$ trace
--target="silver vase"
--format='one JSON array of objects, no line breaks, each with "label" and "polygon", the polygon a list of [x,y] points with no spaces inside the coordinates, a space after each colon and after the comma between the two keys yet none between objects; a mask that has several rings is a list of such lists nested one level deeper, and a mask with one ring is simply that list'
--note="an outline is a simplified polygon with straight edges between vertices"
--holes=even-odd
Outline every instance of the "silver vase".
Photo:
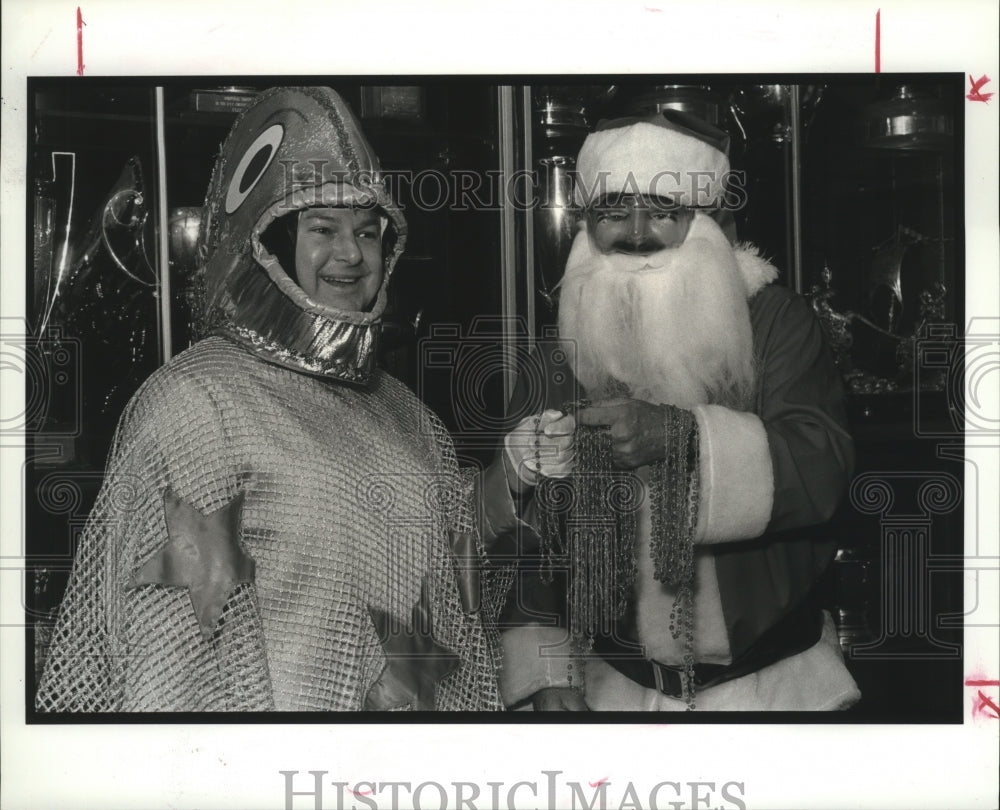
[{"label": "silver vase", "polygon": [[534,211],[536,274],[536,283],[541,297],[551,313],[555,312],[557,299],[556,288],[564,270],[577,227],[578,213],[573,194],[573,174],[576,159],[564,156],[553,156],[538,160],[538,196],[539,204]]}]

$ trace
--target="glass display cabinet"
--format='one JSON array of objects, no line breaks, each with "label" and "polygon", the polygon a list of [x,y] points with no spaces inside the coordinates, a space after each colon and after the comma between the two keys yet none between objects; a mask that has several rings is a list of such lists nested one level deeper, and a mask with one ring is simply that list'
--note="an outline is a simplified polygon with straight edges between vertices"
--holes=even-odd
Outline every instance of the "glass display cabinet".
[{"label": "glass display cabinet", "polygon": [[[502,84],[470,78],[431,77],[403,87],[335,77],[315,77],[341,92],[360,118],[410,224],[408,247],[394,274],[380,362],[417,392],[453,432],[462,464],[482,464],[492,456],[519,358],[554,327],[560,279],[578,216],[572,201],[572,171],[582,141],[599,119],[682,109],[728,131],[732,167],[745,173],[746,202],[723,225],[735,239],[752,242],[782,271],[779,281],[808,297],[822,323],[844,379],[858,459],[851,496],[828,527],[841,549],[826,586],[845,654],[865,695],[857,714],[882,719],[954,720],[961,706],[962,551],[962,436],[960,343],[963,329],[962,75],[801,76],[671,76],[545,77]],[[67,578],[77,537],[97,492],[117,421],[129,398],[156,367],[198,339],[198,238],[203,200],[216,153],[236,116],[269,81],[30,79],[28,319],[41,382],[28,389],[30,444],[25,472],[28,611],[41,664],[47,631]]]}]

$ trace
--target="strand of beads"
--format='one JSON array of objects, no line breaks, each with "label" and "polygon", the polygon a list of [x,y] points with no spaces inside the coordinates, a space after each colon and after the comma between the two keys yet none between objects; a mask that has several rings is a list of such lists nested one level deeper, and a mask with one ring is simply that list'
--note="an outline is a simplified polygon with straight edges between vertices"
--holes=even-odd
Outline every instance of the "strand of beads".
[{"label": "strand of beads", "polygon": [[665,459],[653,465],[649,486],[651,517],[651,555],[656,579],[676,590],[675,600],[671,610],[669,627],[674,639],[684,638],[684,695],[689,710],[694,708],[694,530],[696,525],[699,483],[698,468],[698,438],[697,425],[693,413],[666,405],[665,416]]},{"label": "strand of beads", "polygon": [[542,559],[540,571],[540,576],[544,582],[551,583],[553,579],[553,573],[558,563],[558,549],[560,545],[560,524],[558,516],[558,492],[553,488],[557,485],[553,479],[541,477],[541,452],[540,431],[541,415],[536,415],[533,420],[534,451],[535,471],[538,476],[536,487],[536,496],[539,518],[539,540]]}]

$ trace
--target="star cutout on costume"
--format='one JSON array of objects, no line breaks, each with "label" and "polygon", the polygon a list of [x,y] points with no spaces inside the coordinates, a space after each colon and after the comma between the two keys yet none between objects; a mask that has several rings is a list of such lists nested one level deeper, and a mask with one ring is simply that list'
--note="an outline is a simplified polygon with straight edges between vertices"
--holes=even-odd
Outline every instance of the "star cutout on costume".
[{"label": "star cutout on costume", "polygon": [[420,599],[412,609],[409,624],[404,625],[402,620],[374,606],[368,608],[387,660],[384,670],[366,697],[365,708],[371,710],[386,710],[410,705],[417,710],[434,710],[436,706],[436,689],[442,679],[458,667],[461,658],[433,638],[432,612],[426,579],[422,586]]},{"label": "star cutout on costume", "polygon": [[208,640],[213,635],[230,594],[237,584],[254,582],[255,562],[240,546],[238,536],[244,495],[242,491],[228,504],[206,515],[180,498],[169,487],[163,495],[165,516],[169,541],[135,573],[129,588],[152,584],[187,588],[203,637]]}]

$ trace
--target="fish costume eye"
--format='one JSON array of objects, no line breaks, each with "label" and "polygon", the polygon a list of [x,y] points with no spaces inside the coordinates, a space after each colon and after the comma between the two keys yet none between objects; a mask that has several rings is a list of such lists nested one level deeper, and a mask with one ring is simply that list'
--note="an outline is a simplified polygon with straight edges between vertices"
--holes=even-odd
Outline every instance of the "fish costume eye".
[{"label": "fish costume eye", "polygon": [[[205,287],[205,333],[223,334],[268,361],[311,374],[362,384],[368,380],[375,368],[388,280],[406,241],[406,219],[386,188],[379,161],[346,102],[333,89],[320,87],[279,87],[266,90],[238,118],[220,150],[206,198],[201,252]],[[310,299],[295,278],[260,238],[272,224],[291,213],[311,207],[345,206],[377,208],[390,235],[390,252],[384,256],[383,282],[373,302],[365,310],[341,309]]]},{"label": "fish costume eye", "polygon": [[227,214],[232,214],[239,208],[264,174],[276,154],[284,136],[284,127],[280,124],[274,124],[259,135],[244,153],[235,170],[226,195],[225,210]]}]

